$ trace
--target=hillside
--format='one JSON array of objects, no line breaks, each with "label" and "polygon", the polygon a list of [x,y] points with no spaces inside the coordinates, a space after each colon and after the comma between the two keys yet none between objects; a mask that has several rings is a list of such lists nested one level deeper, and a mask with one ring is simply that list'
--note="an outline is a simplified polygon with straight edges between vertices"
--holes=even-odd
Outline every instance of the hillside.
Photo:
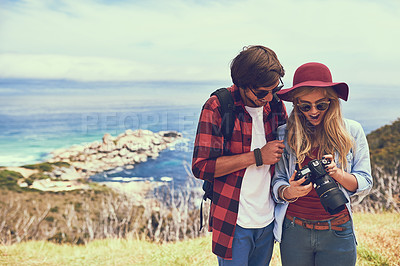
[{"label": "hillside", "polygon": [[371,161],[374,166],[381,167],[390,174],[399,173],[400,165],[399,166],[400,152],[400,118],[399,118],[390,125],[386,125],[370,133],[367,137],[370,148],[371,157]]},{"label": "hillside", "polygon": [[367,139],[369,144],[371,159],[372,176],[374,181],[373,187],[369,195],[360,203],[356,199],[353,205],[355,210],[359,210],[372,212],[389,211],[400,212],[400,118],[399,118],[390,125],[386,125],[374,131],[367,135]]}]

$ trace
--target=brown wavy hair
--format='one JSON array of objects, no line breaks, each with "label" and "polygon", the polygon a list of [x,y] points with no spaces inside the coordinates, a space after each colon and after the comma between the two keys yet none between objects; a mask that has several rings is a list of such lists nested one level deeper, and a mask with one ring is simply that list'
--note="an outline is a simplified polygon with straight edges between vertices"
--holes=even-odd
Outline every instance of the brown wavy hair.
[{"label": "brown wavy hair", "polygon": [[[354,145],[354,141],[352,137],[347,131],[345,127],[342,115],[341,108],[338,96],[335,90],[331,87],[300,87],[293,92],[293,98],[294,108],[289,117],[287,125],[287,136],[288,144],[295,153],[297,157],[298,163],[302,164],[307,156],[310,156],[312,148],[318,147],[318,159],[321,159],[324,154],[330,154],[334,155],[334,152],[337,151],[339,155],[339,162],[343,170],[347,165],[346,155]],[[309,123],[304,115],[299,109],[297,105],[299,98],[316,90],[322,90],[325,97],[330,100],[330,104],[320,125],[314,126]]]},{"label": "brown wavy hair", "polygon": [[283,77],[285,73],[283,66],[281,65],[275,52],[271,49],[260,45],[250,46],[244,47],[242,51],[231,61],[231,76],[232,80],[235,85],[244,89],[250,88],[252,89],[256,89],[260,87],[269,87],[275,84],[279,79],[279,77]]}]

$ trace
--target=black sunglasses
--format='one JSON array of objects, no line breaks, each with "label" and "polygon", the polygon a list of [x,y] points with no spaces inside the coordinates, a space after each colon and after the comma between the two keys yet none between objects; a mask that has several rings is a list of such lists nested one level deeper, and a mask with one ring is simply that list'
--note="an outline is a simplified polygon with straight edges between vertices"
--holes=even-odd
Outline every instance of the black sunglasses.
[{"label": "black sunglasses", "polygon": [[264,98],[271,92],[273,94],[279,91],[283,88],[284,85],[281,79],[282,78],[279,78],[280,82],[274,89],[260,92],[256,94],[251,88],[249,88],[254,95],[259,99],[263,99]]},{"label": "black sunglasses", "polygon": [[301,112],[307,112],[311,110],[312,106],[314,106],[318,109],[316,110],[322,111],[326,110],[329,106],[330,105],[330,101],[325,101],[327,102],[321,102],[317,104],[302,103],[298,104],[297,105]]}]

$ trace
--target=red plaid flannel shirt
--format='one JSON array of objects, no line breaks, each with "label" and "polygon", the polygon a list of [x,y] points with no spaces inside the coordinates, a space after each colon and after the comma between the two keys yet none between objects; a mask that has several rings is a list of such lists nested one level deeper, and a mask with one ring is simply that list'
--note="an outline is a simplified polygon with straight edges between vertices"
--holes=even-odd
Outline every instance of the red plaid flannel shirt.
[{"label": "red plaid flannel shirt", "polygon": [[[217,158],[223,156],[223,136],[220,129],[222,119],[219,110],[220,104],[216,96],[211,96],[203,107],[200,117],[195,140],[192,164],[192,170],[195,177],[212,182],[214,182],[213,201],[211,205],[210,212],[209,231],[213,231],[212,238],[212,249],[215,254],[225,259],[232,259],[232,245],[238,212],[240,191],[242,180],[246,169],[241,170],[221,177],[214,178],[215,167]],[[236,118],[232,138],[227,144],[226,148],[232,155],[250,152],[252,133],[252,123],[251,117],[244,107],[238,87],[234,85],[228,89],[234,97]],[[272,111],[268,103],[264,108],[264,124],[267,141],[275,140],[274,136],[279,122],[286,122],[287,116],[285,107],[282,102],[283,107],[281,113]],[[275,171],[272,166],[271,171]]]}]

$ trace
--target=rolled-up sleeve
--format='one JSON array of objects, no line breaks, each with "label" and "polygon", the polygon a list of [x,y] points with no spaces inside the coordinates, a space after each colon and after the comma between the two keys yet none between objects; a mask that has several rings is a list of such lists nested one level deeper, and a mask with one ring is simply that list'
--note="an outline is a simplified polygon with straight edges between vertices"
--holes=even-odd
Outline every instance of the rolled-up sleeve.
[{"label": "rolled-up sleeve", "polygon": [[272,182],[272,189],[274,201],[277,203],[286,203],[286,202],[279,198],[278,191],[279,187],[286,185],[286,186],[290,185],[288,181],[285,169],[284,163],[284,159],[280,158],[282,159],[276,164],[275,169],[275,173]]},{"label": "rolled-up sleeve", "polygon": [[221,120],[221,116],[218,110],[219,102],[216,96],[212,96],[203,106],[200,116],[195,140],[192,163],[192,171],[195,177],[212,182],[214,178],[215,168],[217,158],[223,155],[223,137],[220,128]]},{"label": "rolled-up sleeve", "polygon": [[[283,185],[289,185],[289,176],[287,172],[290,168],[288,164],[289,164],[289,153],[287,152],[287,148],[285,148],[281,158],[277,164],[275,164],[275,172],[272,181],[272,192],[273,198],[276,203],[287,203],[279,198],[278,191],[279,187]],[[278,129],[278,139],[280,140],[284,139],[286,124]]]},{"label": "rolled-up sleeve", "polygon": [[373,180],[371,174],[370,154],[367,139],[363,130],[360,124],[354,121],[352,121],[350,129],[351,134],[354,138],[355,144],[351,166],[350,173],[356,177],[358,184],[357,190],[353,193],[348,193],[352,196],[355,195],[363,197],[368,194],[371,189],[373,184]]}]

